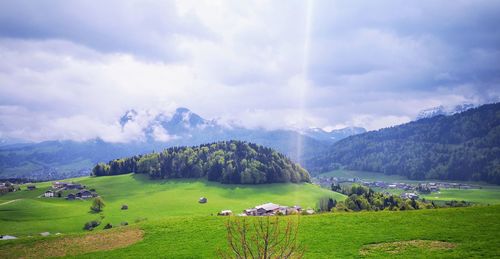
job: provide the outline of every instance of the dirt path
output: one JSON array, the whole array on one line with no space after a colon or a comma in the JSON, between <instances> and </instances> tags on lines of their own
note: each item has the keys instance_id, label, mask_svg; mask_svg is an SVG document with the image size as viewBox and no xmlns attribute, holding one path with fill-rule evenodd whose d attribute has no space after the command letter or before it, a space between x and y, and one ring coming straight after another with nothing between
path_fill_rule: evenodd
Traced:
<instances>
[{"instance_id":1,"label":"dirt path","mask_svg":"<svg viewBox=\"0 0 500 259\"><path fill-rule=\"evenodd\" d=\"M15 202L21 199L16 199L14 200L9 201L2 203L0 203L0 206L5 205L10 203Z\"/></svg>"}]
</instances>

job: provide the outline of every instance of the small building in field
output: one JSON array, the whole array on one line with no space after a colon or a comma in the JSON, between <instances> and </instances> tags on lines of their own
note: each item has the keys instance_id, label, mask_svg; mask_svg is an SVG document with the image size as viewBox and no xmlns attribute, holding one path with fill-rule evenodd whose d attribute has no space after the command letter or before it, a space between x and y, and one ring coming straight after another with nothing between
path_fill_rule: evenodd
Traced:
<instances>
[{"instance_id":1,"label":"small building in field","mask_svg":"<svg viewBox=\"0 0 500 259\"><path fill-rule=\"evenodd\" d=\"M309 209L305 210L305 212L306 215L311 215L315 213L316 212L312 209Z\"/></svg>"},{"instance_id":2,"label":"small building in field","mask_svg":"<svg viewBox=\"0 0 500 259\"><path fill-rule=\"evenodd\" d=\"M217 214L220 216L229 216L233 214L231 210L223 210Z\"/></svg>"},{"instance_id":3,"label":"small building in field","mask_svg":"<svg viewBox=\"0 0 500 259\"><path fill-rule=\"evenodd\" d=\"M36 188L36 186L34 185L28 185L27 188L27 190L35 190Z\"/></svg>"},{"instance_id":4,"label":"small building in field","mask_svg":"<svg viewBox=\"0 0 500 259\"><path fill-rule=\"evenodd\" d=\"M206 203L207 203L207 198L206 197L202 197L198 199L200 200L198 202L203 204Z\"/></svg>"},{"instance_id":5,"label":"small building in field","mask_svg":"<svg viewBox=\"0 0 500 259\"><path fill-rule=\"evenodd\" d=\"M399 196L403 199L417 199L420 197L415 193L404 193Z\"/></svg>"},{"instance_id":6,"label":"small building in field","mask_svg":"<svg viewBox=\"0 0 500 259\"><path fill-rule=\"evenodd\" d=\"M128 210L128 205L124 204L123 204L121 208L121 210Z\"/></svg>"},{"instance_id":7,"label":"small building in field","mask_svg":"<svg viewBox=\"0 0 500 259\"><path fill-rule=\"evenodd\" d=\"M44 197L45 197L49 198L54 197L54 192L51 190L49 190L44 193Z\"/></svg>"}]
</instances>

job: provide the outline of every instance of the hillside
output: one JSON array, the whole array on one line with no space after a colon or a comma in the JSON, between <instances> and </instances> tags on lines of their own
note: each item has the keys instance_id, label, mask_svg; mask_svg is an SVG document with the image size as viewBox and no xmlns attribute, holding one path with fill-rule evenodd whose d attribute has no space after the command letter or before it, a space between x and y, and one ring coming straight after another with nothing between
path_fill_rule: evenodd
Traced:
<instances>
[{"instance_id":1,"label":"hillside","mask_svg":"<svg viewBox=\"0 0 500 259\"><path fill-rule=\"evenodd\" d=\"M37 183L37 189L33 191L27 191L24 186L22 191L0 195L0 235L10 235L19 236L34 235L46 231L53 233L59 232L65 234L75 232L82 232L84 223L94 219L117 226L126 221L131 225L143 221L149 221L180 216L184 217L216 215L219 211L229 209L236 213L240 213L245 209L269 202L290 206L299 205L305 208L314 208L321 197L331 197L338 200L343 200L345 196L309 183L293 184L288 183L255 185L243 185L223 184L197 179L150 180L147 175L127 174L126 175L95 177L87 177L65 180L69 182L74 181L96 190L103 199L106 205L102 213L98 214L89 213L92 200L66 200L62 198L39 198L49 187L51 183ZM206 197L209 201L204 204L197 203L200 197ZM120 210L123 204L128 205L128 210Z\"/></svg>"},{"instance_id":2,"label":"hillside","mask_svg":"<svg viewBox=\"0 0 500 259\"><path fill-rule=\"evenodd\" d=\"M438 116L424 119L393 127L349 137L332 145L328 151L306 161L305 167L314 173L330 171L341 166L347 169L379 172L387 174L400 174L412 179L438 179L483 181L500 184L500 103L486 105L449 116Z\"/></svg>"},{"instance_id":3,"label":"hillside","mask_svg":"<svg viewBox=\"0 0 500 259\"><path fill-rule=\"evenodd\" d=\"M286 182L309 182L310 180L308 172L282 154L263 146L240 141L224 141L220 142L191 147L175 147L166 149L159 153L154 153L113 160L105 164L101 163L96 165L91 173L96 176L100 176L126 174L132 172L148 175L154 179L183 178L206 178L210 181L215 181L228 184L256 184Z\"/></svg>"}]
</instances>

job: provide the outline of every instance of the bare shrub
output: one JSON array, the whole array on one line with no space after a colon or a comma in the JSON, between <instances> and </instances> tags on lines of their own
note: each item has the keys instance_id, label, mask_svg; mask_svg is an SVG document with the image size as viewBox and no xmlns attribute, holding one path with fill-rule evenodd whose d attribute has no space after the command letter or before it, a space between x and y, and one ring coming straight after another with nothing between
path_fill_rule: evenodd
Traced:
<instances>
[{"instance_id":1,"label":"bare shrub","mask_svg":"<svg viewBox=\"0 0 500 259\"><path fill-rule=\"evenodd\" d=\"M295 217L263 217L248 219L250 218L230 217L226 223L228 249L224 251L219 249L217 254L222 258L251 258L256 259L279 258L302 258L305 251L304 247L298 242L299 216Z\"/></svg>"}]
</instances>

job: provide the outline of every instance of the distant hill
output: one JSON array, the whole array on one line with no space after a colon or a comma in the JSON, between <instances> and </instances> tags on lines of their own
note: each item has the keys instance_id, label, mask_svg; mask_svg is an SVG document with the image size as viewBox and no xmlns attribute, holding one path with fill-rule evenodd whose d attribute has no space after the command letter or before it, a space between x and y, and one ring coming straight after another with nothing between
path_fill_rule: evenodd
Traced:
<instances>
[{"instance_id":1,"label":"distant hill","mask_svg":"<svg viewBox=\"0 0 500 259\"><path fill-rule=\"evenodd\" d=\"M393 127L349 137L333 144L328 151L305 161L305 167L314 173L328 171L342 166L348 169L379 172L387 174L398 174L406 176L412 179L421 179L480 180L500 184L500 103L496 103L482 106L449 116L440 115Z\"/></svg>"},{"instance_id":2,"label":"distant hill","mask_svg":"<svg viewBox=\"0 0 500 259\"><path fill-rule=\"evenodd\" d=\"M311 158L320 152L325 151L330 144L338 140L359 132L359 129L348 128L325 133L328 139L325 140L323 134L308 134L303 132L288 130L278 130L250 129L235 125L228 125L212 120L207 120L186 108L178 108L172 113L129 110L117 120L123 131L140 128L144 138L126 143L112 143L97 139L80 142L74 141L49 141L37 143L11 144L12 140L1 142L6 145L0 145L0 178L27 178L37 180L47 180L83 176L89 174L92 166L99 162L104 162L117 158L161 150L168 147L179 146L190 146L219 141L238 140L251 142L273 148L289 157L294 161L301 161Z\"/></svg>"},{"instance_id":3,"label":"distant hill","mask_svg":"<svg viewBox=\"0 0 500 259\"><path fill-rule=\"evenodd\" d=\"M215 181L230 184L255 184L289 182L309 182L310 178L308 172L282 154L263 146L240 141L223 141L192 147L174 147L166 149L159 153L154 153L113 160L106 164L102 163L96 165L91 173L96 176L102 176L126 174L132 172L149 175L152 179L185 178L206 178L210 181Z\"/></svg>"},{"instance_id":4,"label":"distant hill","mask_svg":"<svg viewBox=\"0 0 500 259\"><path fill-rule=\"evenodd\" d=\"M353 135L361 134L366 132L366 129L365 129L361 127L348 127L340 129L335 129L330 131L326 131L320 128L313 128L300 132L303 134L317 140L328 141L326 142L334 143L338 141Z\"/></svg>"}]
</instances>

